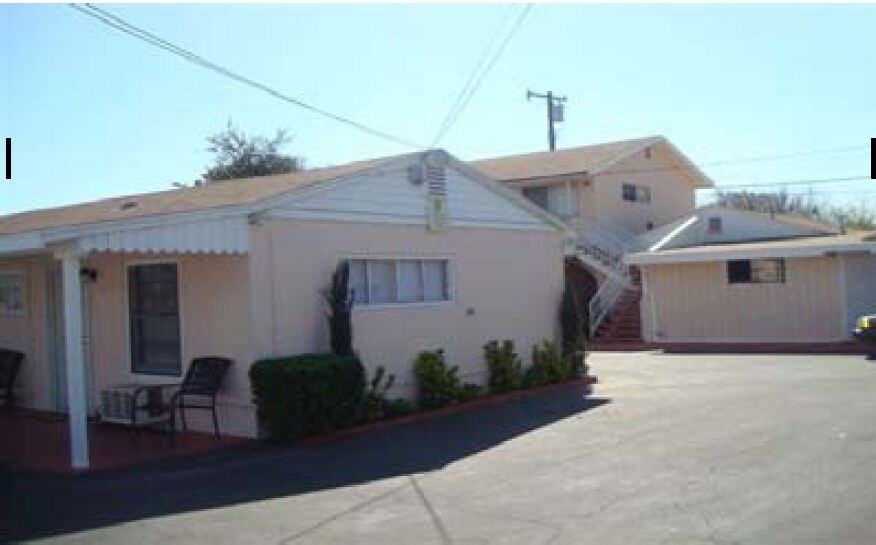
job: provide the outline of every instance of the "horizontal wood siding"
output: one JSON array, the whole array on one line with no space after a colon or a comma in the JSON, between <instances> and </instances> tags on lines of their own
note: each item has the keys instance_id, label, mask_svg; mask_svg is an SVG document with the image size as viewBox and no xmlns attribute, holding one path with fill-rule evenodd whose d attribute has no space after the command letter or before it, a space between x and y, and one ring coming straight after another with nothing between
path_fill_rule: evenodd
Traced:
<instances>
[{"instance_id":1,"label":"horizontal wood siding","mask_svg":"<svg viewBox=\"0 0 876 545\"><path fill-rule=\"evenodd\" d=\"M728 284L726 278L726 264L722 262L648 266L643 269L646 288L642 315L648 340L667 341L746 341L807 342L834 341L846 338L841 323L842 296L839 259L834 258L787 259L787 282L771 284Z\"/></svg>"},{"instance_id":2,"label":"horizontal wood siding","mask_svg":"<svg viewBox=\"0 0 876 545\"><path fill-rule=\"evenodd\" d=\"M863 315L871 315L876 314L876 255L859 255L846 257L843 259L845 266L845 281L847 292L847 311L846 330L851 331L854 327L857 318Z\"/></svg>"},{"instance_id":3,"label":"horizontal wood siding","mask_svg":"<svg viewBox=\"0 0 876 545\"><path fill-rule=\"evenodd\" d=\"M344 219L345 216L373 221L400 222L426 225L427 183L417 185L409 182L406 164L357 175L326 189L292 200L278 209L278 215L305 218ZM537 229L551 229L546 224L519 206L452 168L448 168L446 174L447 201L450 225L469 222L497 227L521 227Z\"/></svg>"}]
</instances>

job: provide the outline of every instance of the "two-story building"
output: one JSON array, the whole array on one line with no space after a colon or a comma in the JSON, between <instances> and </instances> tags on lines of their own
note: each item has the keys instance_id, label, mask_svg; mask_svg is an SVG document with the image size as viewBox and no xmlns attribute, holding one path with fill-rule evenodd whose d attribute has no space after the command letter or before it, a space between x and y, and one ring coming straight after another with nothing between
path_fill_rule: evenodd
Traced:
<instances>
[{"instance_id":1,"label":"two-story building","mask_svg":"<svg viewBox=\"0 0 876 545\"><path fill-rule=\"evenodd\" d=\"M665 137L657 136L546 152L532 153L474 161L471 165L488 176L516 189L532 201L565 221L577 235L567 246L566 274L574 283L592 335L598 338L623 339L633 341L641 339L639 302L640 294L638 272L623 262L624 255L639 248L639 237L657 228L689 215L695 210L696 189L713 187L713 182ZM612 312L612 320L605 319Z\"/></svg>"},{"instance_id":2,"label":"two-story building","mask_svg":"<svg viewBox=\"0 0 876 545\"><path fill-rule=\"evenodd\" d=\"M796 215L734 210L711 206L695 208L696 189L712 187L714 183L664 137L652 137L559 150L474 161L473 167L521 192L524 196L565 221L576 236L566 246L566 278L574 284L592 336L598 346L619 348L641 346L643 342L663 346L699 345L730 346L777 344L799 347L830 346L850 340L856 317L876 311L876 233L847 233L837 226Z\"/></svg>"}]
</instances>

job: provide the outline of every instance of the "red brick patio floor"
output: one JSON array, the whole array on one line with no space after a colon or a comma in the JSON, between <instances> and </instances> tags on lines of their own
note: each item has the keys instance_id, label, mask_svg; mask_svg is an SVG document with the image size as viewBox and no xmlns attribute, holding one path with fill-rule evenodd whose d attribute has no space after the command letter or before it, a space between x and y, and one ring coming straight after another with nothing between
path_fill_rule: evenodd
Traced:
<instances>
[{"instance_id":1,"label":"red brick patio floor","mask_svg":"<svg viewBox=\"0 0 876 545\"><path fill-rule=\"evenodd\" d=\"M142 429L135 432L122 426L97 423L89 423L90 471L118 468L159 459L178 457L215 451L244 443L246 439L222 436L217 438L211 434L192 432L178 433L175 446L170 446L168 435L158 430ZM70 465L69 426L66 416L20 409L0 411L0 464L13 468L36 471L68 473L74 472Z\"/></svg>"}]
</instances>

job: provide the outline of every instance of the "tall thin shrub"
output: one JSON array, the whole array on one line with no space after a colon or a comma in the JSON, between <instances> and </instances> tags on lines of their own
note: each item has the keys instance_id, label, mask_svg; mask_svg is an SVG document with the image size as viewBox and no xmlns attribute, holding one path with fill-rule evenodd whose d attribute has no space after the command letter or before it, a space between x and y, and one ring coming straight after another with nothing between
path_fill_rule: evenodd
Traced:
<instances>
[{"instance_id":1,"label":"tall thin shrub","mask_svg":"<svg viewBox=\"0 0 876 545\"><path fill-rule=\"evenodd\" d=\"M331 283L322 291L327 307L327 319L329 328L331 351L335 354L344 356L353 354L352 310L354 303L354 295L349 288L349 263L343 260L338 265L332 275Z\"/></svg>"}]
</instances>

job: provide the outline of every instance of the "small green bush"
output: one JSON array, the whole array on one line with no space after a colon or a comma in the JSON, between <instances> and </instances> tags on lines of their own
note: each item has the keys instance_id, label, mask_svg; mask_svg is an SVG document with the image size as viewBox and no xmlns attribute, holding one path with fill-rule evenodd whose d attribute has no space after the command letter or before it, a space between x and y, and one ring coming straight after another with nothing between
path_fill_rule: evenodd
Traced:
<instances>
[{"instance_id":1,"label":"small green bush","mask_svg":"<svg viewBox=\"0 0 876 545\"><path fill-rule=\"evenodd\" d=\"M363 366L355 355L312 354L256 361L251 367L249 373L259 422L275 440L290 441L311 434L350 426L361 420L365 387L365 374Z\"/></svg>"},{"instance_id":2,"label":"small green bush","mask_svg":"<svg viewBox=\"0 0 876 545\"><path fill-rule=\"evenodd\" d=\"M460 402L468 401L480 397L484 395L484 388L478 384L470 383L464 383L460 388L458 397Z\"/></svg>"},{"instance_id":3,"label":"small green bush","mask_svg":"<svg viewBox=\"0 0 876 545\"><path fill-rule=\"evenodd\" d=\"M386 375L386 369L382 366L378 366L366 389L364 396L362 422L371 422L382 419L385 415L387 402L386 394L393 386L396 376L392 374Z\"/></svg>"},{"instance_id":4,"label":"small green bush","mask_svg":"<svg viewBox=\"0 0 876 545\"><path fill-rule=\"evenodd\" d=\"M419 404L422 409L436 408L455 403L459 400L460 388L460 383L457 366L450 366L446 364L443 350L439 349L435 351L422 351L416 357L414 363L414 371L417 383Z\"/></svg>"},{"instance_id":5,"label":"small green bush","mask_svg":"<svg viewBox=\"0 0 876 545\"><path fill-rule=\"evenodd\" d=\"M565 380L571 376L571 371L570 360L564 358L553 342L546 339L533 347L532 356L532 364L527 370L525 376L525 382L528 387L536 386L558 382Z\"/></svg>"},{"instance_id":6,"label":"small green bush","mask_svg":"<svg viewBox=\"0 0 876 545\"><path fill-rule=\"evenodd\" d=\"M521 361L515 351L513 341L507 340L500 342L495 340L487 343L484 347L485 358L489 377L488 384L490 393L501 393L521 388L523 376Z\"/></svg>"},{"instance_id":7,"label":"small green bush","mask_svg":"<svg viewBox=\"0 0 876 545\"><path fill-rule=\"evenodd\" d=\"M410 400L403 398L395 398L397 399L387 400L385 405L383 417L386 420L406 416L417 411L416 405Z\"/></svg>"}]
</instances>

